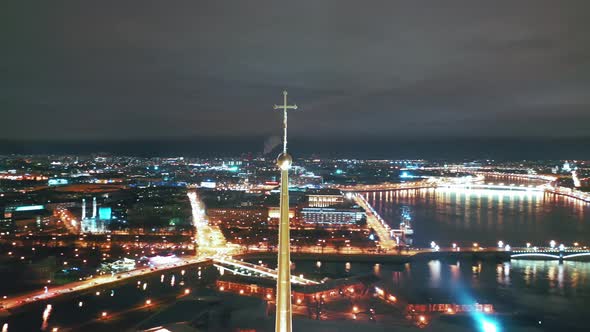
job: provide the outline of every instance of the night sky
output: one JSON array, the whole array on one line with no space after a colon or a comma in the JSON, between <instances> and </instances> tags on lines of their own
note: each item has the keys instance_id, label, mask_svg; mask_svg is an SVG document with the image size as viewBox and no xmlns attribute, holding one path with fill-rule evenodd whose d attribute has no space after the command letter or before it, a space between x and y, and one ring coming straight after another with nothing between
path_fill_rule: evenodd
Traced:
<instances>
[{"instance_id":1,"label":"night sky","mask_svg":"<svg viewBox=\"0 0 590 332\"><path fill-rule=\"evenodd\" d=\"M286 88L301 110L289 117L293 142L378 141L383 143L380 151L401 140L439 141L444 140L502 141L545 140L579 141L590 134L590 2L586 1L313 1L14 1L2 3L0 10L0 140L80 142L114 140L180 140L198 137L252 139L258 137L261 152L264 140L280 134L280 116L271 106L281 101L281 91Z\"/></svg>"}]
</instances>

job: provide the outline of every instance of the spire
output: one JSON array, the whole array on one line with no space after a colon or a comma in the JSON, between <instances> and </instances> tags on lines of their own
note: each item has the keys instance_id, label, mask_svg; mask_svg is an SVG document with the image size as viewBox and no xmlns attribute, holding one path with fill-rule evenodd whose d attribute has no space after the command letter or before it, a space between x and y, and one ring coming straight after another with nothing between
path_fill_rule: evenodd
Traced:
<instances>
[{"instance_id":1,"label":"spire","mask_svg":"<svg viewBox=\"0 0 590 332\"><path fill-rule=\"evenodd\" d=\"M93 197L92 208L92 219L96 219L97 215L97 204L96 197Z\"/></svg>"},{"instance_id":2,"label":"spire","mask_svg":"<svg viewBox=\"0 0 590 332\"><path fill-rule=\"evenodd\" d=\"M277 165L281 172L280 214L279 231L278 266L277 291L276 294L276 311L275 332L292 332L291 293L290 256L290 237L289 210L288 171L292 164L292 158L287 152L287 111L290 109L297 109L297 105L287 105L287 91L283 91L283 105L274 105L274 109L283 109L283 129L284 133L283 140L283 152L277 157Z\"/></svg>"}]
</instances>

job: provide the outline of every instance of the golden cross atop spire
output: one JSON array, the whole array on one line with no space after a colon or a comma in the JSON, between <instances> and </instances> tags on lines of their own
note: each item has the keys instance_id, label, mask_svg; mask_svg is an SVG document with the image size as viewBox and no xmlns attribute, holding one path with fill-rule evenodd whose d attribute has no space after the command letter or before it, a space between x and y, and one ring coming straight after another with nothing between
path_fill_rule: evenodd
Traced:
<instances>
[{"instance_id":1,"label":"golden cross atop spire","mask_svg":"<svg viewBox=\"0 0 590 332\"><path fill-rule=\"evenodd\" d=\"M284 131L283 144L283 153L287 153L287 113L288 109L297 109L297 105L288 105L287 102L287 97L288 93L286 90L282 92L284 97L283 105L277 105L275 104L273 108L276 110L277 109L282 109L284 113L283 127Z\"/></svg>"}]
</instances>

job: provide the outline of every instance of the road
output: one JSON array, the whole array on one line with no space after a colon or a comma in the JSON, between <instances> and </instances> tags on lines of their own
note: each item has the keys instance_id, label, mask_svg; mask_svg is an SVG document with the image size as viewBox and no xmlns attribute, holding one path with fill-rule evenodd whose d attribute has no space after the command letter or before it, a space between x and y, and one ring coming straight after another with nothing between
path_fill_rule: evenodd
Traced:
<instances>
[{"instance_id":1,"label":"road","mask_svg":"<svg viewBox=\"0 0 590 332\"><path fill-rule=\"evenodd\" d=\"M193 224L195 228L197 241L199 252L205 255L212 256L222 255L223 256L235 254L240 251L240 246L233 244L227 242L222 232L217 226L213 226L209 224L205 214L205 209L198 196L196 191L191 191L187 193L192 210Z\"/></svg>"},{"instance_id":2,"label":"road","mask_svg":"<svg viewBox=\"0 0 590 332\"><path fill-rule=\"evenodd\" d=\"M41 300L45 300L66 294L77 292L90 289L94 287L106 285L119 281L135 277L163 271L194 264L206 262L209 259L201 256L197 257L191 257L184 257L181 262L162 265L152 268L146 267L142 269L137 269L122 273L111 275L98 276L91 279L86 280L48 288L47 292L44 290L25 293L14 297L10 297L2 301L3 310L13 309L19 306Z\"/></svg>"},{"instance_id":3,"label":"road","mask_svg":"<svg viewBox=\"0 0 590 332\"><path fill-rule=\"evenodd\" d=\"M355 194L351 197L353 197L354 201L366 211L367 220L367 224L370 228L374 229L377 234L379 238L381 248L388 250L394 249L398 244L391 238L390 233L390 228L374 211L369 205L367 201L359 194Z\"/></svg>"}]
</instances>

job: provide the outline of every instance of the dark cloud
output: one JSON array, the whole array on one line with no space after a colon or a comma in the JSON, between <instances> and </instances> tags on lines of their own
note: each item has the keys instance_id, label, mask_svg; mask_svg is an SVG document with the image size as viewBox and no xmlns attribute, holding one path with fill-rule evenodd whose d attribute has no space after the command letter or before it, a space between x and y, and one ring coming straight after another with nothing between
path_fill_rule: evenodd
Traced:
<instances>
[{"instance_id":1,"label":"dark cloud","mask_svg":"<svg viewBox=\"0 0 590 332\"><path fill-rule=\"evenodd\" d=\"M0 107L3 124L0 139L121 139L240 135L269 137L280 133L280 114L272 110L272 105L280 101L282 88L288 88L291 96L300 106L302 112L292 117L291 133L296 137L346 137L363 135L367 137L530 136L587 136L589 132L590 50L589 38L588 1L435 1L338 1L244 1L226 2L102 1L91 4L74 1L16 2L2 4L0 23Z\"/></svg>"}]
</instances>

